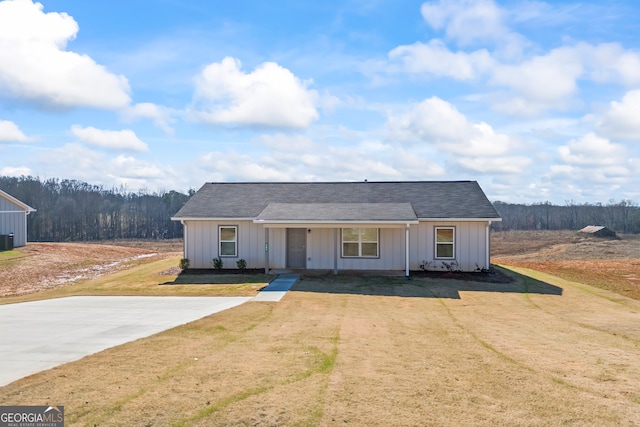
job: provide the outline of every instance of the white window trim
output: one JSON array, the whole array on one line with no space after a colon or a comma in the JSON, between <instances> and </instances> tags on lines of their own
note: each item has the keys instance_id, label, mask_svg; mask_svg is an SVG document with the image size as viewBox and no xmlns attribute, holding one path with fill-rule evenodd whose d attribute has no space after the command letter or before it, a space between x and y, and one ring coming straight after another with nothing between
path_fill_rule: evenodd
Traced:
<instances>
[{"instance_id":1,"label":"white window trim","mask_svg":"<svg viewBox=\"0 0 640 427\"><path fill-rule=\"evenodd\" d=\"M362 233L360 230L368 228L375 228L373 227L347 227L352 228L359 230L358 235L358 241L349 241L345 242L344 237L344 229L346 228L341 228L341 257L353 259L358 258L375 259L380 257L380 229L375 227L376 233L376 256L362 256L362 243L374 243L372 242L368 241L362 242ZM344 243L358 243L358 255L356 256L344 255Z\"/></svg>"},{"instance_id":2,"label":"white window trim","mask_svg":"<svg viewBox=\"0 0 640 427\"><path fill-rule=\"evenodd\" d=\"M229 258L238 257L238 226L232 225L218 225L218 253L221 258ZM222 234L221 230L225 228L231 228L235 229L235 240L222 240ZM233 255L222 255L222 243L228 243L233 241L235 250Z\"/></svg>"},{"instance_id":3,"label":"white window trim","mask_svg":"<svg viewBox=\"0 0 640 427\"><path fill-rule=\"evenodd\" d=\"M452 260L456 259L456 228L453 226L434 226L434 259L445 260ZM451 243L447 242L437 242L437 232L442 229L451 230L453 231L453 237ZM452 257L438 257L438 245L452 245Z\"/></svg>"}]
</instances>

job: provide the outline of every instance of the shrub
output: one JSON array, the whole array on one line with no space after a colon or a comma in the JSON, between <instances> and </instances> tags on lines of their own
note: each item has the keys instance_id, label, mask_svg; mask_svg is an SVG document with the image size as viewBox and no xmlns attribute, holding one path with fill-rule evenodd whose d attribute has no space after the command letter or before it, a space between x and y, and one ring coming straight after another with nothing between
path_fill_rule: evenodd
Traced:
<instances>
[{"instance_id":1,"label":"shrub","mask_svg":"<svg viewBox=\"0 0 640 427\"><path fill-rule=\"evenodd\" d=\"M420 270L425 271L425 272L430 270L431 268L432 262L430 261L423 260L421 264L419 266Z\"/></svg>"},{"instance_id":2,"label":"shrub","mask_svg":"<svg viewBox=\"0 0 640 427\"><path fill-rule=\"evenodd\" d=\"M189 259L185 258L181 258L179 262L179 267L181 270L185 270L189 268L190 264L190 263Z\"/></svg>"},{"instance_id":3,"label":"shrub","mask_svg":"<svg viewBox=\"0 0 640 427\"><path fill-rule=\"evenodd\" d=\"M212 265L215 270L220 271L223 269L223 264L224 266L223 260L219 257L212 259Z\"/></svg>"},{"instance_id":4,"label":"shrub","mask_svg":"<svg viewBox=\"0 0 640 427\"><path fill-rule=\"evenodd\" d=\"M236 262L237 268L241 271L239 272L243 272L246 270L247 266L247 264L245 260L243 259L241 259Z\"/></svg>"},{"instance_id":5,"label":"shrub","mask_svg":"<svg viewBox=\"0 0 640 427\"><path fill-rule=\"evenodd\" d=\"M450 263L442 262L442 265L448 272L453 273L462 272L462 271L457 262L458 261L454 261Z\"/></svg>"}]
</instances>

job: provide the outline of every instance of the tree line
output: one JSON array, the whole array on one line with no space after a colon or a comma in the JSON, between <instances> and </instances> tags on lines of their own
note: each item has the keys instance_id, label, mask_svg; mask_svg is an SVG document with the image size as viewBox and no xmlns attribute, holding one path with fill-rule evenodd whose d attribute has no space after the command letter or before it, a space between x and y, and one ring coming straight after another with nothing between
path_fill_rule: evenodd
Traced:
<instances>
[{"instance_id":1,"label":"tree line","mask_svg":"<svg viewBox=\"0 0 640 427\"><path fill-rule=\"evenodd\" d=\"M130 192L123 188L108 189L77 180L53 179L42 180L37 177L10 177L0 176L0 189L37 210L27 216L28 241L81 241L127 239L158 239L181 238L183 234L183 228L181 224L170 219L184 204L193 193L185 194L174 191L149 193L145 191Z\"/></svg>"},{"instance_id":2,"label":"tree line","mask_svg":"<svg viewBox=\"0 0 640 427\"><path fill-rule=\"evenodd\" d=\"M492 224L496 230L578 230L588 225L604 226L619 233L640 233L640 207L631 200L622 200L618 202L611 200L606 204L598 203L587 203L579 204L573 201L568 201L563 205L555 205L548 202L533 204L514 204L497 201L492 204L501 216L503 221Z\"/></svg>"},{"instance_id":3,"label":"tree line","mask_svg":"<svg viewBox=\"0 0 640 427\"><path fill-rule=\"evenodd\" d=\"M0 176L0 189L38 210L28 216L28 240L33 241L82 241L124 239L130 238L143 239L158 239L181 238L184 230L180 223L170 219L193 194L193 189L187 195L176 191L150 193L146 191L130 192L123 188L108 189L77 180L59 179L42 180L37 177L10 177ZM619 233L640 233L640 207L630 200L610 201L606 204L590 203L579 204L569 200L563 205L555 205L549 202L533 204L516 204L497 201L493 203L503 221L493 223L494 230L577 230L589 225L603 225Z\"/></svg>"}]
</instances>

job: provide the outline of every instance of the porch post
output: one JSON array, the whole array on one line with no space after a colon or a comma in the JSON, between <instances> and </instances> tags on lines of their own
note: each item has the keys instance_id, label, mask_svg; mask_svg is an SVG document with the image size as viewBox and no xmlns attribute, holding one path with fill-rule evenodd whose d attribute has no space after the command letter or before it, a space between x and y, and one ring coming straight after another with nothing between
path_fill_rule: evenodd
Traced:
<instances>
[{"instance_id":1,"label":"porch post","mask_svg":"<svg viewBox=\"0 0 640 427\"><path fill-rule=\"evenodd\" d=\"M405 276L408 280L410 276L409 273L409 265L410 261L409 256L409 235L410 225L406 223L405 234Z\"/></svg>"},{"instance_id":2,"label":"porch post","mask_svg":"<svg viewBox=\"0 0 640 427\"><path fill-rule=\"evenodd\" d=\"M269 228L264 227L265 233L265 274L269 274Z\"/></svg>"},{"instance_id":3,"label":"porch post","mask_svg":"<svg viewBox=\"0 0 640 427\"><path fill-rule=\"evenodd\" d=\"M338 271L337 267L338 251L338 229L334 227L334 266L333 271L334 275L337 275Z\"/></svg>"},{"instance_id":4,"label":"porch post","mask_svg":"<svg viewBox=\"0 0 640 427\"><path fill-rule=\"evenodd\" d=\"M188 257L187 251L188 243L188 237L187 226L184 220L181 220L181 224L183 225L183 258L187 259Z\"/></svg>"},{"instance_id":5,"label":"porch post","mask_svg":"<svg viewBox=\"0 0 640 427\"><path fill-rule=\"evenodd\" d=\"M485 253L485 269L488 270L490 269L490 233L491 221L488 221L486 228L485 238L486 242Z\"/></svg>"}]
</instances>

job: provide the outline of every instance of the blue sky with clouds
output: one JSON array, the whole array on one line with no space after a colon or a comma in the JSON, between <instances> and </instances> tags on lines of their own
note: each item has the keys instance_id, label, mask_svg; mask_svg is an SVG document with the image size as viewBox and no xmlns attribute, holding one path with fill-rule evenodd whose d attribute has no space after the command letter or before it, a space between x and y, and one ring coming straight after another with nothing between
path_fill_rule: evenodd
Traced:
<instances>
[{"instance_id":1,"label":"blue sky with clouds","mask_svg":"<svg viewBox=\"0 0 640 427\"><path fill-rule=\"evenodd\" d=\"M217 2L194 0L79 1L75 0L0 0L0 175L78 179L112 188L186 191L208 181L470 180L478 180L490 199L515 202L604 202L625 199L640 201L640 3L633 1L587 1L397 0L273 1Z\"/></svg>"}]
</instances>

